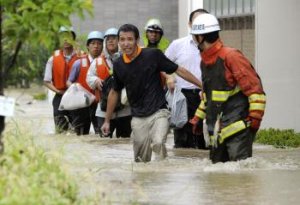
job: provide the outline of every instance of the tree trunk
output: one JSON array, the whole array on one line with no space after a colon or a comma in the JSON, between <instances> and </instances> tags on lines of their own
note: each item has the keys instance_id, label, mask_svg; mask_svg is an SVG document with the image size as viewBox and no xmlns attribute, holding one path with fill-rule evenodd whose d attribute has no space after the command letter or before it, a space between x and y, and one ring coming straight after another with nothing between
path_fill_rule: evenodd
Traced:
<instances>
[{"instance_id":1,"label":"tree trunk","mask_svg":"<svg viewBox=\"0 0 300 205\"><path fill-rule=\"evenodd\" d=\"M14 66L16 62L18 54L21 49L22 45L22 42L20 41L18 41L14 52L13 56L10 57L11 60L10 61L8 65L4 68L4 72L1 73L3 74L2 77L5 78L5 74L9 72L7 71Z\"/></svg>"}]
</instances>

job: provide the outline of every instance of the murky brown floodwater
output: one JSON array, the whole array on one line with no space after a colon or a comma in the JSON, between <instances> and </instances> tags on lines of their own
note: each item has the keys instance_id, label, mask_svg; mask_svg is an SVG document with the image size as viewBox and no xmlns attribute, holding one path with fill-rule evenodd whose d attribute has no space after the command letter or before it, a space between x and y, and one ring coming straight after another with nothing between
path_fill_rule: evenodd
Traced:
<instances>
[{"instance_id":1,"label":"murky brown floodwater","mask_svg":"<svg viewBox=\"0 0 300 205\"><path fill-rule=\"evenodd\" d=\"M24 95L18 99L19 106L17 107L16 118L23 126L30 126L32 131L36 136L36 142L42 145L46 150L63 150L64 159L73 175L79 179L81 195L88 196L98 191L105 199L98 204L150 204L158 205L165 204L270 204L299 204L300 196L300 149L276 149L270 146L254 145L254 157L243 161L216 164L212 164L208 159L208 152L204 151L188 149L173 149L173 139L170 133L167 144L169 157L163 161L153 161L146 164L133 162L132 144L130 139L111 139L101 138L92 134L87 137L78 137L74 135L54 135L54 128L52 118L52 106L46 101L32 101L30 97ZM8 95L17 96L13 91L5 93Z\"/></svg>"}]
</instances>

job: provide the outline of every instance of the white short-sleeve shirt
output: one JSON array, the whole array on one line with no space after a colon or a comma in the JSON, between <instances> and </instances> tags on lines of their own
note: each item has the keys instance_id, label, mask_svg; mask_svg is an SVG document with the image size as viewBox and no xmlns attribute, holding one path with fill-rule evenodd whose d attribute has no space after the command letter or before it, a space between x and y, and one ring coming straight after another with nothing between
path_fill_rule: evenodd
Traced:
<instances>
[{"instance_id":1,"label":"white short-sleeve shirt","mask_svg":"<svg viewBox=\"0 0 300 205\"><path fill-rule=\"evenodd\" d=\"M184 37L173 41L169 46L165 52L165 55L171 60L180 66L185 68L193 74L197 79L201 80L201 75L200 64L201 58L199 50L193 40L191 35ZM189 89L193 89L197 88L195 85L187 81L176 75L176 80L177 84L180 88Z\"/></svg>"}]
</instances>

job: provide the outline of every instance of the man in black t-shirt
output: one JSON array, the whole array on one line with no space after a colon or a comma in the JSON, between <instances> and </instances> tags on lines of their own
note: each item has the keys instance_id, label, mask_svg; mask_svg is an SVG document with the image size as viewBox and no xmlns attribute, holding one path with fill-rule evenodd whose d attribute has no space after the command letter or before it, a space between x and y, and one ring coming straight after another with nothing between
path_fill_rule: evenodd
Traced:
<instances>
[{"instance_id":1,"label":"man in black t-shirt","mask_svg":"<svg viewBox=\"0 0 300 205\"><path fill-rule=\"evenodd\" d=\"M104 134L109 134L110 120L119 95L119 91L124 87L126 88L128 100L132 110L132 123L131 121L133 140L134 158L136 162L147 162L151 161L152 149L159 159L165 158L167 154L165 144L167 135L169 128L169 121L170 113L167 108L165 94L160 79L160 71L169 74L176 72L179 76L196 85L201 87L201 82L188 71L169 60L160 50L151 48L142 48L138 46L139 38L139 30L133 25L129 24L125 24L118 30L119 45L122 50L123 54L114 64L114 85L109 94L108 103L105 121L101 129Z\"/></svg>"}]
</instances>

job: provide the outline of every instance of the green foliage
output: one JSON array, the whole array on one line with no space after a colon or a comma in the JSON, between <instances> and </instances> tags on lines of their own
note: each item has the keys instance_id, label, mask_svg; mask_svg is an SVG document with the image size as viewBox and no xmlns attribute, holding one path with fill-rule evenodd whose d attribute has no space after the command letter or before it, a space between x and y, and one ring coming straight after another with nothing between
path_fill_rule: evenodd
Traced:
<instances>
[{"instance_id":1,"label":"green foliage","mask_svg":"<svg viewBox=\"0 0 300 205\"><path fill-rule=\"evenodd\" d=\"M27 42L20 51L18 56L18 60L14 66L6 72L6 85L13 85L17 86L24 87L30 83L35 82L40 84L42 82L45 66L47 61L51 54L47 49L41 46L29 45ZM3 52L3 57L7 62L9 57L9 53L5 49Z\"/></svg>"},{"instance_id":2,"label":"green foliage","mask_svg":"<svg viewBox=\"0 0 300 205\"><path fill-rule=\"evenodd\" d=\"M264 144L272 145L278 148L293 147L299 147L300 145L300 133L296 133L294 130L290 129L284 129L282 130L278 129L271 128L267 129L263 129L258 132L256 138L256 142Z\"/></svg>"},{"instance_id":3,"label":"green foliage","mask_svg":"<svg viewBox=\"0 0 300 205\"><path fill-rule=\"evenodd\" d=\"M77 43L76 47L78 50L79 51L83 51L87 53L88 51L86 45L86 41L87 43L86 38L87 40L87 35L83 34L84 35L78 35L76 39L76 43Z\"/></svg>"},{"instance_id":4,"label":"green foliage","mask_svg":"<svg viewBox=\"0 0 300 205\"><path fill-rule=\"evenodd\" d=\"M84 10L92 16L92 9L93 7L92 0L63 0L59 1L55 0L49 0L45 1L41 0L25 0L21 1L17 0L0 0L4 11L3 24L3 30L4 44L14 44L19 41L23 42L27 42L33 45L42 45L49 49L53 49L54 39L57 39L57 32L62 25L67 26L71 26L70 16L73 14L84 18ZM13 48L14 46L9 47Z\"/></svg>"},{"instance_id":5,"label":"green foliage","mask_svg":"<svg viewBox=\"0 0 300 205\"><path fill-rule=\"evenodd\" d=\"M46 100L47 96L46 93L36 93L38 94L34 94L33 97L35 100Z\"/></svg>"},{"instance_id":6,"label":"green foliage","mask_svg":"<svg viewBox=\"0 0 300 205\"><path fill-rule=\"evenodd\" d=\"M18 128L15 128L7 132L5 139L5 150L4 154L0 159L0 204L10 205L21 204L54 204L52 205L59 204L96 204L94 200L88 199L78 198L78 187L73 178L66 174L67 172L62 166L60 159L61 157L59 153L48 153L34 144L32 136L30 136L24 132L20 132Z\"/></svg>"},{"instance_id":7,"label":"green foliage","mask_svg":"<svg viewBox=\"0 0 300 205\"><path fill-rule=\"evenodd\" d=\"M0 0L2 11L2 49L1 53L2 57L2 69L5 76L1 81L5 80L7 84L20 84L20 82L26 80L26 84L31 81L42 76L47 60L54 49L57 49L58 41L58 32L60 26L71 26L70 15L77 15L83 19L86 13L93 16L93 0L63 0L59 1L55 0Z\"/></svg>"}]
</instances>

